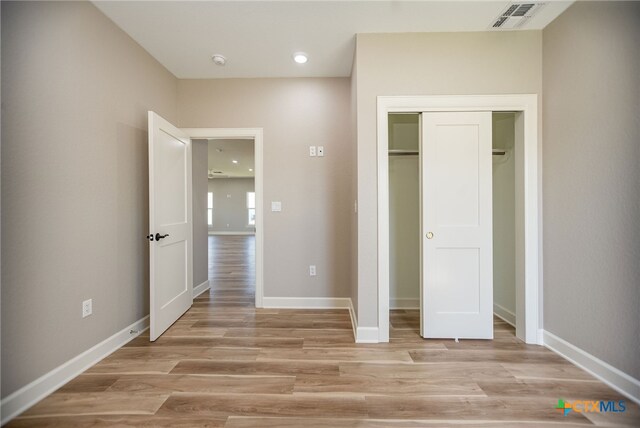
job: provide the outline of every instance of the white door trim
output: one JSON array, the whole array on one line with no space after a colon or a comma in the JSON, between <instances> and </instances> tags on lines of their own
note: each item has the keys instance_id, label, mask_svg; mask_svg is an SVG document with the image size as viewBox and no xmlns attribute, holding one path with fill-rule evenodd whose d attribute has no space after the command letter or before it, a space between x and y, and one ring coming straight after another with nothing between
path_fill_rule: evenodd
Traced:
<instances>
[{"instance_id":1,"label":"white door trim","mask_svg":"<svg viewBox=\"0 0 640 428\"><path fill-rule=\"evenodd\" d=\"M255 159L255 182L256 206L261 208L256 211L256 230L255 234L256 256L256 283L255 304L257 308L263 308L264 284L263 280L264 264L263 248L264 236L264 214L263 191L263 179L264 175L263 160L263 128L184 128L181 130L194 139L248 139L250 138L254 140Z\"/></svg>"},{"instance_id":2,"label":"white door trim","mask_svg":"<svg viewBox=\"0 0 640 428\"><path fill-rule=\"evenodd\" d=\"M542 275L540 270L542 266L541 241L542 218L540 209L541 145L538 139L538 111L536 94L516 94L512 95L461 95L429 96L377 96L377 127L378 235L378 312L379 342L389 342L389 251L388 126L388 113L439 111L515 111L524 113L524 236L525 278L525 327L524 338L526 343L539 344L538 331L540 327L540 315L542 307Z\"/></svg>"}]
</instances>

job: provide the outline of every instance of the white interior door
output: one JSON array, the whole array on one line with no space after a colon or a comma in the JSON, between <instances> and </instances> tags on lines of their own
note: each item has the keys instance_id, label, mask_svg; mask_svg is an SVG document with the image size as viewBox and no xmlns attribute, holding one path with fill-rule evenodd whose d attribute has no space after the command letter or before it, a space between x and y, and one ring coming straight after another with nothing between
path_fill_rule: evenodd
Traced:
<instances>
[{"instance_id":1,"label":"white interior door","mask_svg":"<svg viewBox=\"0 0 640 428\"><path fill-rule=\"evenodd\" d=\"M189 309L193 302L192 289L192 242L191 181L191 143L189 137L177 128L155 113L149 111L149 171L150 253L150 340L154 341L184 313Z\"/></svg>"},{"instance_id":2,"label":"white interior door","mask_svg":"<svg viewBox=\"0 0 640 428\"><path fill-rule=\"evenodd\" d=\"M422 326L423 338L466 338L493 339L492 200L492 141L491 112L427 112L422 115L422 253L423 261Z\"/></svg>"}]
</instances>

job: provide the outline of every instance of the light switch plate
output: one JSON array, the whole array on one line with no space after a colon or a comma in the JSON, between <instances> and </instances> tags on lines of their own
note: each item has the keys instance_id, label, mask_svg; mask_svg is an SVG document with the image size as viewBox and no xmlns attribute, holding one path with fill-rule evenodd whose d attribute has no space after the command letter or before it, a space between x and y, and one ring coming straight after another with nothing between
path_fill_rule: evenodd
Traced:
<instances>
[{"instance_id":1,"label":"light switch plate","mask_svg":"<svg viewBox=\"0 0 640 428\"><path fill-rule=\"evenodd\" d=\"M89 299L82 302L82 317L84 318L92 314L92 299Z\"/></svg>"},{"instance_id":2,"label":"light switch plate","mask_svg":"<svg viewBox=\"0 0 640 428\"><path fill-rule=\"evenodd\" d=\"M317 149L317 156L319 157L323 157L324 155L324 147L322 146L318 146Z\"/></svg>"},{"instance_id":3,"label":"light switch plate","mask_svg":"<svg viewBox=\"0 0 640 428\"><path fill-rule=\"evenodd\" d=\"M310 265L309 268L309 275L312 276L316 276L316 266L314 265Z\"/></svg>"},{"instance_id":4,"label":"light switch plate","mask_svg":"<svg viewBox=\"0 0 640 428\"><path fill-rule=\"evenodd\" d=\"M278 212L282 211L282 205L280 201L272 201L271 204L271 211L274 212Z\"/></svg>"},{"instance_id":5,"label":"light switch plate","mask_svg":"<svg viewBox=\"0 0 640 428\"><path fill-rule=\"evenodd\" d=\"M311 157L315 157L316 155L316 146L309 146L309 156Z\"/></svg>"}]
</instances>

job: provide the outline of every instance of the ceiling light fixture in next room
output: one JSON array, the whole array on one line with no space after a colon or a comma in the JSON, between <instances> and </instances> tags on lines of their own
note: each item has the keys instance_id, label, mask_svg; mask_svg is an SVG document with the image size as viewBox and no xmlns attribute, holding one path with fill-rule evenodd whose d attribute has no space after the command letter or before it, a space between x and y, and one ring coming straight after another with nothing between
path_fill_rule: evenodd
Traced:
<instances>
[{"instance_id":1,"label":"ceiling light fixture in next room","mask_svg":"<svg viewBox=\"0 0 640 428\"><path fill-rule=\"evenodd\" d=\"M219 66L224 66L226 63L226 59L223 55L217 54L216 54L212 56L212 59L215 64Z\"/></svg>"},{"instance_id":2,"label":"ceiling light fixture in next room","mask_svg":"<svg viewBox=\"0 0 640 428\"><path fill-rule=\"evenodd\" d=\"M299 64L303 64L307 62L308 61L308 57L306 53L302 52L295 52L293 56L294 61Z\"/></svg>"}]
</instances>

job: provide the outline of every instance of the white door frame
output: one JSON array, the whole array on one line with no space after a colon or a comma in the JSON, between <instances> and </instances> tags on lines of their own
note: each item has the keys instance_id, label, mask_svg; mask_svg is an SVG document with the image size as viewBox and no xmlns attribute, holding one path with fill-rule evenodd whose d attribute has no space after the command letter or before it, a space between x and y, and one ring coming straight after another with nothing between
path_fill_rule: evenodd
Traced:
<instances>
[{"instance_id":1,"label":"white door frame","mask_svg":"<svg viewBox=\"0 0 640 428\"><path fill-rule=\"evenodd\" d=\"M263 128L183 128L182 130L193 139L254 139L255 163L254 169L255 175L255 183L256 207L260 207L256 211L256 230L255 234L256 258L256 278L255 305L258 309L263 307L264 285L263 279L264 265L263 247L264 237L264 227L263 184L264 171L263 164Z\"/></svg>"},{"instance_id":2,"label":"white door frame","mask_svg":"<svg viewBox=\"0 0 640 428\"><path fill-rule=\"evenodd\" d=\"M524 337L525 343L542 344L539 332L542 306L542 282L541 228L542 218L540 207L541 145L538 139L538 111L536 94L516 94L512 95L382 96L377 96L377 121L378 239L378 342L389 342L389 226L388 113L455 111L510 111L523 112L524 116L524 252L524 300L525 306Z\"/></svg>"}]
</instances>

